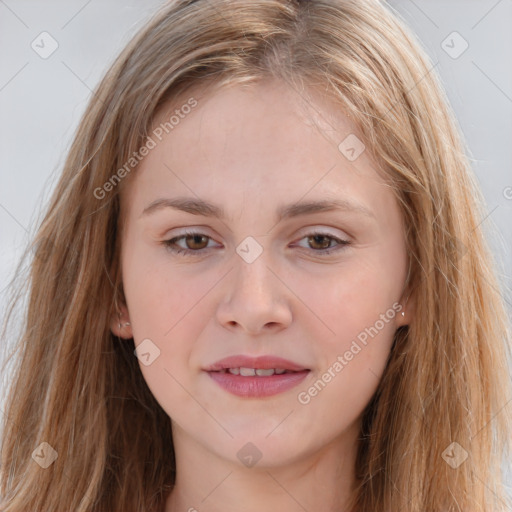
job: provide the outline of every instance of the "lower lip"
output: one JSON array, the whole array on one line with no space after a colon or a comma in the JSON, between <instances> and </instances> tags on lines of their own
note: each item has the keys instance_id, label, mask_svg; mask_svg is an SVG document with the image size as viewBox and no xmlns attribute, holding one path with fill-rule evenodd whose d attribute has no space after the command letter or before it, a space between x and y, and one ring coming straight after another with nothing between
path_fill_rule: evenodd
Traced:
<instances>
[{"instance_id":1,"label":"lower lip","mask_svg":"<svg viewBox=\"0 0 512 512\"><path fill-rule=\"evenodd\" d=\"M304 371L267 376L250 376L246 377L238 375L234 375L228 372L207 372L214 381L224 389L235 395L243 397L265 397L274 395L288 390L294 387L304 380L309 373L309 369Z\"/></svg>"}]
</instances>

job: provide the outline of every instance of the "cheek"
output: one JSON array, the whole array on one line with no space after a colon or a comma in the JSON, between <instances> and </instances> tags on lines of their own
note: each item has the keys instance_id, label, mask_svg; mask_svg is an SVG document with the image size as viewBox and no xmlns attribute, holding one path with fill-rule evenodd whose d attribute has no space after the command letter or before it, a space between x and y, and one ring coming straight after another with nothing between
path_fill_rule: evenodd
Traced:
<instances>
[{"instance_id":1,"label":"cheek","mask_svg":"<svg viewBox=\"0 0 512 512\"><path fill-rule=\"evenodd\" d=\"M385 312L391 308L399 294L399 286L400 280L377 258L355 258L333 271L319 275L312 276L308 274L294 279L294 290L311 312L302 318L309 318L310 327L323 334L320 338L333 345L339 345L348 342L366 328L372 326Z\"/></svg>"},{"instance_id":2,"label":"cheek","mask_svg":"<svg viewBox=\"0 0 512 512\"><path fill-rule=\"evenodd\" d=\"M338 273L318 278L305 280L299 293L301 297L308 297L305 302L315 315L308 314L308 329L314 339L321 362L318 373L322 381L317 387L321 390L324 383L329 390L325 397L332 393L332 398L340 411L347 407L359 411L371 397L384 370L390 351L396 329L395 320L399 312L396 300L400 295L400 280L393 267L387 266L388 262L376 256L358 260L339 268Z\"/></svg>"},{"instance_id":3,"label":"cheek","mask_svg":"<svg viewBox=\"0 0 512 512\"><path fill-rule=\"evenodd\" d=\"M178 269L169 267L168 262L151 260L142 253L138 257L135 249L123 262L123 284L132 327L133 336L138 355L140 368L145 379L154 396L168 413L172 409L171 404L165 403L170 399L176 404L187 397L179 383L185 383L187 365L193 345L192 340L198 337L201 327L197 319L204 316L201 299L208 289L209 280L191 281Z\"/></svg>"},{"instance_id":4,"label":"cheek","mask_svg":"<svg viewBox=\"0 0 512 512\"><path fill-rule=\"evenodd\" d=\"M131 297L129 307L134 339L137 350L141 372L151 392L164 411L175 420L181 418L175 416L176 411L188 411L192 416L200 411L191 410L190 395L187 391L191 389L190 381L191 377L189 365L194 345L193 341L199 336L201 327L198 319L203 316L201 298L201 288L194 289L186 286L182 279L170 277L169 273L157 269L153 269L144 274L144 278L134 279L128 287L127 296ZM150 353L151 360L150 364L145 365L143 353Z\"/></svg>"},{"instance_id":5,"label":"cheek","mask_svg":"<svg viewBox=\"0 0 512 512\"><path fill-rule=\"evenodd\" d=\"M390 305L381 309L382 317L374 313L379 301L371 297L364 296L352 301L342 302L337 311L337 316L332 316L331 328L336 332L327 336L318 337L317 349L321 362L315 374L315 378L297 390L297 400L304 412L299 416L304 428L311 428L312 417L328 426L322 434L327 438L341 429L345 429L359 418L377 389L386 365L391 349L395 331L394 319L398 312Z\"/></svg>"},{"instance_id":6,"label":"cheek","mask_svg":"<svg viewBox=\"0 0 512 512\"><path fill-rule=\"evenodd\" d=\"M165 344L172 338L175 331L185 327L193 328L196 323L192 320L200 313L201 305L201 298L205 295L213 280L206 276L200 279L178 265L170 263L164 249L142 251L141 247L133 247L133 251L128 251L123 263L123 282L135 340L153 336Z\"/></svg>"}]
</instances>

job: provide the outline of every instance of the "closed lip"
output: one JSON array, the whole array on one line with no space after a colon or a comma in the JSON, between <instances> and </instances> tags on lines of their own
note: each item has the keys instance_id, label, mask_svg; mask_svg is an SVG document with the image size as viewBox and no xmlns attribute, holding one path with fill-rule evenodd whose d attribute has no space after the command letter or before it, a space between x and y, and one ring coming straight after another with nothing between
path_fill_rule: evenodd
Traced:
<instances>
[{"instance_id":1,"label":"closed lip","mask_svg":"<svg viewBox=\"0 0 512 512\"><path fill-rule=\"evenodd\" d=\"M269 355L259 356L234 355L220 360L203 369L208 372L222 371L223 369L236 368L272 369L277 368L292 371L300 371L309 370L309 369L295 362L279 357Z\"/></svg>"}]
</instances>

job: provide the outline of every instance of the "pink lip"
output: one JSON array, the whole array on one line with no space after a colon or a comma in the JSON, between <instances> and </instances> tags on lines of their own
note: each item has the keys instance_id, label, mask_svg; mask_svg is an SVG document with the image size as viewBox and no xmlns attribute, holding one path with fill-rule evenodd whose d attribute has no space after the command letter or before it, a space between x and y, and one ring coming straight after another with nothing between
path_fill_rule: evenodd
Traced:
<instances>
[{"instance_id":1,"label":"pink lip","mask_svg":"<svg viewBox=\"0 0 512 512\"><path fill-rule=\"evenodd\" d=\"M290 389L297 385L309 374L310 370L288 360L282 358L271 356L250 357L241 355L239 356L232 356L221 360L206 368L209 376L220 386L227 391L235 395L243 397L265 397L274 395ZM264 369L277 368L293 371L294 373L275 374L271 376L250 376L246 377L221 371L230 368L239 368L239 367Z\"/></svg>"},{"instance_id":2,"label":"pink lip","mask_svg":"<svg viewBox=\"0 0 512 512\"><path fill-rule=\"evenodd\" d=\"M236 355L225 358L205 368L205 371L219 371L224 369L241 367L250 368L257 368L264 369L277 368L300 372L298 371L307 370L307 368L288 360L278 357L266 355L264 356L255 357L240 355Z\"/></svg>"}]
</instances>

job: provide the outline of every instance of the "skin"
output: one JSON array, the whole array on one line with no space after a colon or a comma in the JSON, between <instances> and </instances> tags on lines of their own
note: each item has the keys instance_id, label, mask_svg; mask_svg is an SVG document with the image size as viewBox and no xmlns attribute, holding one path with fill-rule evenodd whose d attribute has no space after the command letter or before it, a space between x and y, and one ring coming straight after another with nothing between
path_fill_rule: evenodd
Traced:
<instances>
[{"instance_id":1,"label":"skin","mask_svg":"<svg viewBox=\"0 0 512 512\"><path fill-rule=\"evenodd\" d=\"M280 510L285 512L309 510L343 510L354 483L354 467L361 414L375 392L389 355L395 329L410 322L414 309L404 289L407 272L407 258L403 223L398 204L367 150L350 162L337 147L349 134L358 134L357 127L333 103L311 90L308 102L280 81L266 81L248 86L235 85L210 91L193 90L199 104L143 159L121 197L122 235L121 265L126 302L122 307L121 329L117 315L112 317L111 332L138 345L148 338L161 352L148 366L139 361L141 371L154 396L171 419L177 464L177 483L167 502L165 511L240 511ZM222 389L201 369L227 356L238 354L257 355L270 354L292 360L312 370L303 382L291 390L266 398L240 398ZM309 389L348 349L360 333L372 325L396 303L404 304L405 317L397 312L307 405L299 402L298 393ZM276 222L276 210L279 205L326 198L347 199L367 207L374 217L343 211L312 213ZM165 208L144 216L141 212L155 199L180 196L203 199L225 207L227 218L222 220ZM210 238L175 242L179 247L199 251L201 256L174 254L161 242L181 235L187 227ZM260 244L264 251L250 264L237 254L236 247L249 235ZM236 453L250 441L262 455L255 466L246 468ZM193 94L189 93L157 114L155 126L167 118ZM349 246L339 246L333 238L316 240L309 235L318 231L350 242ZM340 250L322 256L320 250L327 245Z\"/></svg>"}]
</instances>

